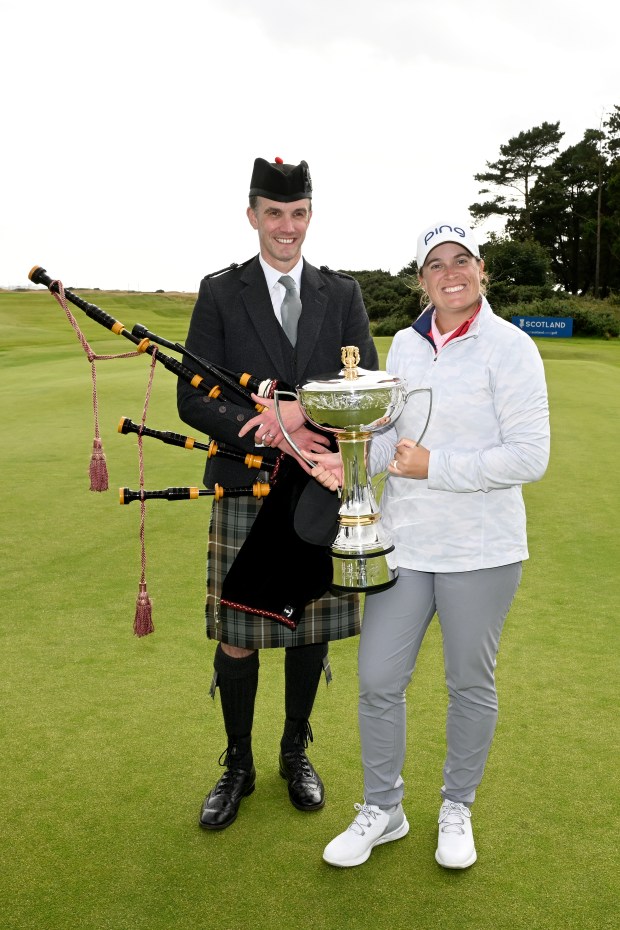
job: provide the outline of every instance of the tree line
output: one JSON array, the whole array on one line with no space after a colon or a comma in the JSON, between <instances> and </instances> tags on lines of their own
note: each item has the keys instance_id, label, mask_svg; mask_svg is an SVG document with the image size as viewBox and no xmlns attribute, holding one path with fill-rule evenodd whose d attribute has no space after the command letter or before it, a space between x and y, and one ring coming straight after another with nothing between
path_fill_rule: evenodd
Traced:
<instances>
[{"instance_id":1,"label":"tree line","mask_svg":"<svg viewBox=\"0 0 620 930\"><path fill-rule=\"evenodd\" d=\"M574 316L576 332L613 336L620 335L620 217L620 106L615 106L601 121L600 129L587 129L580 142L560 150L563 133L558 122L541 124L518 134L500 147L499 157L473 177L480 183L479 200L468 208L475 224L496 216L504 220L504 233L491 235L480 248L490 280L488 295L495 311L508 318L513 314ZM375 335L391 335L408 324L420 311L419 295L413 287L418 269L414 260L395 275L382 271L349 271L360 283Z\"/></svg>"}]
</instances>

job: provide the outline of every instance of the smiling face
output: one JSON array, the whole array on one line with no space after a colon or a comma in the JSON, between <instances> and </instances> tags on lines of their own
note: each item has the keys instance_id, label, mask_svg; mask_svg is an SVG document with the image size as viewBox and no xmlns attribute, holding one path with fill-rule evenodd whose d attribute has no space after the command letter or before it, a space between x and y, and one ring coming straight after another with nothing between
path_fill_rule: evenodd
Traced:
<instances>
[{"instance_id":1,"label":"smiling face","mask_svg":"<svg viewBox=\"0 0 620 930\"><path fill-rule=\"evenodd\" d=\"M471 317L477 307L480 297L481 274L484 267L484 262L476 258L460 244L449 242L438 246L429 253L419 275L420 281L436 309L436 322L441 333L450 332Z\"/></svg>"},{"instance_id":2,"label":"smiling face","mask_svg":"<svg viewBox=\"0 0 620 930\"><path fill-rule=\"evenodd\" d=\"M285 273L291 270L299 260L302 247L311 216L310 199L305 199L288 203L274 201L258 196L256 209L248 208L247 213L250 223L258 232L261 255L266 262L276 269Z\"/></svg>"}]
</instances>

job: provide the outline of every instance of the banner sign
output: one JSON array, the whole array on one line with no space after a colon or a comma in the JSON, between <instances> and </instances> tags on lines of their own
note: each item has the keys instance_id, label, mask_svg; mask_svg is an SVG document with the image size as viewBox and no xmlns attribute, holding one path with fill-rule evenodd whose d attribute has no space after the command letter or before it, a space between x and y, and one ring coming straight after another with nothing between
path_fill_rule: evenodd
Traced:
<instances>
[{"instance_id":1,"label":"banner sign","mask_svg":"<svg viewBox=\"0 0 620 930\"><path fill-rule=\"evenodd\" d=\"M512 316L511 322L530 335L534 337L572 337L573 322L573 318Z\"/></svg>"}]
</instances>

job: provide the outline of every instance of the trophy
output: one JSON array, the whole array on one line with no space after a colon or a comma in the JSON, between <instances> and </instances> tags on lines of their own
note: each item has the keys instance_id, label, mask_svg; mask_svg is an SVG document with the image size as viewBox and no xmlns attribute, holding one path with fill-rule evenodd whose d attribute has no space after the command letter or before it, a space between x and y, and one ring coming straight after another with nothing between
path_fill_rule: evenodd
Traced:
<instances>
[{"instance_id":1,"label":"trophy","mask_svg":"<svg viewBox=\"0 0 620 930\"><path fill-rule=\"evenodd\" d=\"M343 464L343 480L337 535L331 547L333 566L332 588L340 591L373 593L391 587L397 580L398 572L394 557L388 558L395 548L381 524L381 515L367 471L367 460L372 434L388 423L393 423L400 414L407 398L406 381L382 371L369 371L357 367L360 359L359 350L354 346L342 347L343 369L337 373L314 377L296 388L296 396L307 419L316 426L335 434ZM284 429L278 405L278 396L291 392L276 391L274 397L276 414L281 428L289 443L311 468L315 465L296 446Z\"/></svg>"}]
</instances>

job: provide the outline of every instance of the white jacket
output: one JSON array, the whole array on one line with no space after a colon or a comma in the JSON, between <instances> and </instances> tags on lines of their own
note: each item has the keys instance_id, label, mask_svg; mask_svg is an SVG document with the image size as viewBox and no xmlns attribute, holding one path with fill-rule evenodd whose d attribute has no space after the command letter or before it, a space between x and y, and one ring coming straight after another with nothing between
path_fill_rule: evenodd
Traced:
<instances>
[{"instance_id":1,"label":"white jacket","mask_svg":"<svg viewBox=\"0 0 620 930\"><path fill-rule=\"evenodd\" d=\"M387 358L387 370L406 379L408 389L432 388L432 409L428 429L420 445L430 450L429 477L425 480L388 476L380 506L384 525L395 545L396 562L402 567L429 572L469 571L518 562L528 557L525 513L521 484L541 479L549 459L549 422L547 392L542 361L533 339L514 326L495 315L485 298L480 311L467 333L447 343L438 355L425 335L430 329L431 309L425 311L411 327L396 334ZM387 468L399 438L419 439L428 413L429 393L412 395L394 426L375 434L371 443L370 470L373 475Z\"/></svg>"}]
</instances>

